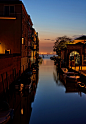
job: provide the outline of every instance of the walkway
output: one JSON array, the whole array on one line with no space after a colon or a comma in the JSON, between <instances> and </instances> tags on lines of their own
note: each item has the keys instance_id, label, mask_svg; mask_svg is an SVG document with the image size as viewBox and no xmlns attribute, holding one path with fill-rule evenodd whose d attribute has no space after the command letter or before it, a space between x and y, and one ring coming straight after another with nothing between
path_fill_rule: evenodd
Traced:
<instances>
[{"instance_id":1,"label":"walkway","mask_svg":"<svg viewBox=\"0 0 86 124\"><path fill-rule=\"evenodd\" d=\"M82 70L80 65L80 69L79 71L79 66L75 66L77 67L72 67L72 69L77 71L78 72L84 75L85 77L86 75L86 66L82 66ZM71 67L70 66L70 68L71 68Z\"/></svg>"}]
</instances>

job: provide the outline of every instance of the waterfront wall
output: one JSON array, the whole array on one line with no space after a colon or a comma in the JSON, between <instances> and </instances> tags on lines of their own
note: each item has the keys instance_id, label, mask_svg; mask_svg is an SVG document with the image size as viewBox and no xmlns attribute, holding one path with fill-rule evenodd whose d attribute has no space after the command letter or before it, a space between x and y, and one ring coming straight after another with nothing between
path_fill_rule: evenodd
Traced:
<instances>
[{"instance_id":1,"label":"waterfront wall","mask_svg":"<svg viewBox=\"0 0 86 124\"><path fill-rule=\"evenodd\" d=\"M16 56L11 54L9 55L0 55L0 93L4 91L6 91L6 89L9 89L9 85L16 79L18 78L21 73L20 71L22 70L20 70L21 64L21 56L17 55L19 56Z\"/></svg>"},{"instance_id":2,"label":"waterfront wall","mask_svg":"<svg viewBox=\"0 0 86 124\"><path fill-rule=\"evenodd\" d=\"M23 3L21 3L23 2L18 0L16 1L0 1L0 55L1 53L0 58L0 93L5 90L8 89L9 89L9 85L19 77L23 72L29 68L31 68L31 64L35 63L37 59L37 57L36 57L39 51L39 44L38 33L32 28L33 24L31 19L27 12ZM11 13L11 9L12 7L12 11ZM8 10L5 9L8 8ZM34 54L31 54L32 53Z\"/></svg>"},{"instance_id":3,"label":"waterfront wall","mask_svg":"<svg viewBox=\"0 0 86 124\"><path fill-rule=\"evenodd\" d=\"M28 67L28 62L29 64L28 59L28 57L25 57L21 58L21 75Z\"/></svg>"}]
</instances>

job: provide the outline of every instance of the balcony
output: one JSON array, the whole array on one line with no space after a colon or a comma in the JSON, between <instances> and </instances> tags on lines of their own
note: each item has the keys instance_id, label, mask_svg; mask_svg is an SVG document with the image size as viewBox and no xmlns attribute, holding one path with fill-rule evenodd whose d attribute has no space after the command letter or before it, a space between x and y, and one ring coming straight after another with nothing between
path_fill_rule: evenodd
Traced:
<instances>
[{"instance_id":1,"label":"balcony","mask_svg":"<svg viewBox=\"0 0 86 124\"><path fill-rule=\"evenodd\" d=\"M16 17L6 17L2 16L2 18L0 15L0 19L8 20L6 19L12 20L16 20Z\"/></svg>"}]
</instances>

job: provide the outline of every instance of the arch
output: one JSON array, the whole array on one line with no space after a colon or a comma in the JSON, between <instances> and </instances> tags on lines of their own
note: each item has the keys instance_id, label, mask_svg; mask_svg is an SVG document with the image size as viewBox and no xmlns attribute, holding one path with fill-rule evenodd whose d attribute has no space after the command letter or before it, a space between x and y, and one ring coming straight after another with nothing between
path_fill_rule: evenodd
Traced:
<instances>
[{"instance_id":1,"label":"arch","mask_svg":"<svg viewBox=\"0 0 86 124\"><path fill-rule=\"evenodd\" d=\"M70 59L69 57L70 61L69 59L70 63L70 66L72 63L73 67L75 65L80 65L81 63L80 55L79 52L75 51L72 51L70 54ZM73 66L73 64L74 64L74 65Z\"/></svg>"},{"instance_id":2,"label":"arch","mask_svg":"<svg viewBox=\"0 0 86 124\"><path fill-rule=\"evenodd\" d=\"M81 49L70 49L69 51L68 49L68 54L69 56L71 52L75 51L80 54L81 57L82 54Z\"/></svg>"},{"instance_id":3,"label":"arch","mask_svg":"<svg viewBox=\"0 0 86 124\"><path fill-rule=\"evenodd\" d=\"M82 66L82 58L83 48L83 44L68 44L67 46L67 50L66 54L68 54L66 56L67 66L70 66L70 53L74 51L77 51L79 53L80 57L80 63Z\"/></svg>"}]
</instances>

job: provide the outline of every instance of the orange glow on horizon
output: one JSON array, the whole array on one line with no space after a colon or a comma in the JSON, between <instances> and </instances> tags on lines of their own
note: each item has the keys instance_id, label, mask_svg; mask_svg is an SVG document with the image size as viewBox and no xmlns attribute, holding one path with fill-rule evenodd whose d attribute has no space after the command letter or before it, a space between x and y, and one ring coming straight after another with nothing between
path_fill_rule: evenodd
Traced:
<instances>
[{"instance_id":1,"label":"orange glow on horizon","mask_svg":"<svg viewBox=\"0 0 86 124\"><path fill-rule=\"evenodd\" d=\"M47 55L48 54L55 54L53 55L57 54L54 52L40 52L38 53L42 55L43 54Z\"/></svg>"}]
</instances>

